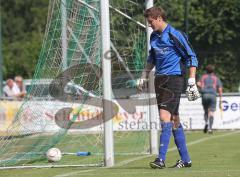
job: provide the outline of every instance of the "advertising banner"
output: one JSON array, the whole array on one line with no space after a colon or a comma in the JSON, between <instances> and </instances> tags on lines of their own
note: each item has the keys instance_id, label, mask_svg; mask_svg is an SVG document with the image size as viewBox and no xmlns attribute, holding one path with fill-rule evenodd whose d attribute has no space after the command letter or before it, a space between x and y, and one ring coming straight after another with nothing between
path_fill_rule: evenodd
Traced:
<instances>
[{"instance_id":1,"label":"advertising banner","mask_svg":"<svg viewBox=\"0 0 240 177\"><path fill-rule=\"evenodd\" d=\"M100 107L75 103L71 103L56 101L30 101L22 105L22 102L18 101L0 101L0 131L2 135L13 122L16 114L18 112L18 125L16 130L18 133L25 134L40 132L55 132L61 129L68 129L76 131L103 131L103 122L102 117L103 113L103 109ZM161 129L160 124L159 117L156 105L153 105L155 114L150 114L154 117L154 121L150 122L149 113L150 110L148 105L139 105L135 106L131 104L122 106L115 100L114 102L117 107L117 111L113 118L113 130L118 131L134 131L156 129ZM214 118L213 129L240 129L240 96L224 96L222 100L222 110L220 109L219 98L217 100L217 107ZM181 122L185 130L194 130L203 129L205 124L204 119L204 113L201 102L201 99L191 102L186 99L188 98L182 98L179 109ZM136 112L131 112L123 108L129 108L134 106ZM61 114L59 114L60 110L65 110ZM85 123L85 128L82 128L83 123ZM69 127L65 127L65 125L72 125ZM21 111L17 111L21 107ZM128 104L128 101L124 102Z\"/></svg>"},{"instance_id":2,"label":"advertising banner","mask_svg":"<svg viewBox=\"0 0 240 177\"><path fill-rule=\"evenodd\" d=\"M214 115L214 120L213 129L240 129L240 96L224 96L222 99L222 111L220 108L220 101L218 96L217 100L217 104L216 111ZM205 124L204 119L204 113L201 101L201 99L199 99L193 102L189 102L186 98L182 98L180 106L180 114L181 120L186 130L187 129L203 129Z\"/></svg>"}]
</instances>

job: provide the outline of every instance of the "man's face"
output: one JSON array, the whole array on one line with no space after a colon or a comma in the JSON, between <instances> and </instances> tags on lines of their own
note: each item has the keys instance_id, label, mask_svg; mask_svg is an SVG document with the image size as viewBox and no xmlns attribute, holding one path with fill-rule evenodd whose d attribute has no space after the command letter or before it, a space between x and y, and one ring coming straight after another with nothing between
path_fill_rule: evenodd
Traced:
<instances>
[{"instance_id":1,"label":"man's face","mask_svg":"<svg viewBox=\"0 0 240 177\"><path fill-rule=\"evenodd\" d=\"M13 88L14 84L14 81L13 80L9 80L8 79L7 84L10 88Z\"/></svg>"},{"instance_id":2,"label":"man's face","mask_svg":"<svg viewBox=\"0 0 240 177\"><path fill-rule=\"evenodd\" d=\"M23 84L22 80L15 80L15 81L18 86L22 86Z\"/></svg>"},{"instance_id":3,"label":"man's face","mask_svg":"<svg viewBox=\"0 0 240 177\"><path fill-rule=\"evenodd\" d=\"M162 18L160 17L159 17L156 19L155 19L151 17L148 17L146 18L149 25L149 27L150 27L154 30L152 31L157 31L161 29L163 22Z\"/></svg>"}]
</instances>

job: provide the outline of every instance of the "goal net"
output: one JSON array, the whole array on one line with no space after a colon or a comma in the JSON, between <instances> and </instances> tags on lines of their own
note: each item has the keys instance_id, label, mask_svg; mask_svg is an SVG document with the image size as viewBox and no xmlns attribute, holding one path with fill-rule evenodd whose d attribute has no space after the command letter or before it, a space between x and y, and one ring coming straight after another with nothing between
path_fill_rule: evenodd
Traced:
<instances>
[{"instance_id":1,"label":"goal net","mask_svg":"<svg viewBox=\"0 0 240 177\"><path fill-rule=\"evenodd\" d=\"M63 159L55 165L103 166L104 149L103 145L102 96L101 40L100 29L100 0L49 0L48 18L42 47L30 88L27 94L9 127L1 133L0 144L0 167L22 165L26 166L43 165L48 164L45 153L50 147L57 147L63 152ZM128 107L134 106L119 103L118 100L128 99L137 94L134 84L143 67L146 56L146 38L143 14L144 2L133 0L110 0L110 8L112 80L114 104L118 107L118 111L113 119L114 137L114 152L117 157L117 161L126 159L131 155L138 155L149 152L149 137L147 119L142 119L147 116L147 111L138 106L135 112L128 111Z\"/></svg>"}]
</instances>

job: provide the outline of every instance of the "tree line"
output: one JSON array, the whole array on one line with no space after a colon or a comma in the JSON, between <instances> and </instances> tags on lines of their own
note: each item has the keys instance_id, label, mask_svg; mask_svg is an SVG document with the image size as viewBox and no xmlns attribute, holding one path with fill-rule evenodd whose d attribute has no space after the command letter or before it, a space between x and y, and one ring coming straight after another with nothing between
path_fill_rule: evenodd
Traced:
<instances>
[{"instance_id":1,"label":"tree line","mask_svg":"<svg viewBox=\"0 0 240 177\"><path fill-rule=\"evenodd\" d=\"M189 38L197 54L199 61L199 67L198 76L204 72L204 67L208 64L214 64L216 67L216 72L220 77L223 82L225 91L232 92L236 92L240 83L240 54L239 47L240 35L239 31L240 27L240 0L188 0L189 5L188 12L188 23L189 21L188 34ZM49 0L3 0L1 4L2 34L3 44L3 67L4 79L20 74L25 78L31 78L33 75L40 51L44 34L47 18ZM184 0L159 0L155 2L156 7L160 5L167 10L168 16L168 22L177 28L183 31L185 30L184 20L185 8ZM137 11L136 14L137 19L141 18L142 11ZM145 0L141 0L141 5L143 6ZM123 1L127 0L119 0Z\"/></svg>"}]
</instances>

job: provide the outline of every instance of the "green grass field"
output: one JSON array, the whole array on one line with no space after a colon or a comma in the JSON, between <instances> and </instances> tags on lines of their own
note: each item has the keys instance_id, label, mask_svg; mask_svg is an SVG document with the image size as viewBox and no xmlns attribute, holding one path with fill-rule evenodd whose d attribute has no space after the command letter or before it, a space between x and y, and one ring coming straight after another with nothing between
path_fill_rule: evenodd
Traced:
<instances>
[{"instance_id":1,"label":"green grass field","mask_svg":"<svg viewBox=\"0 0 240 177\"><path fill-rule=\"evenodd\" d=\"M186 135L190 154L194 165L190 168L184 169L151 169L148 164L156 157L148 155L135 156L127 155L129 156L116 155L115 158L116 165L112 168L80 167L52 168L30 169L22 169L0 170L0 177L72 177L85 176L104 177L130 177L134 176L139 177L153 177L157 176L170 177L240 177L240 170L239 166L240 162L240 145L239 141L240 137L240 131L217 131L212 135L204 134L201 132L187 132ZM173 165L179 158L179 156L172 139L168 153L166 165L169 166ZM71 161L72 160L69 156L67 160ZM127 148L131 148L131 142Z\"/></svg>"}]
</instances>

